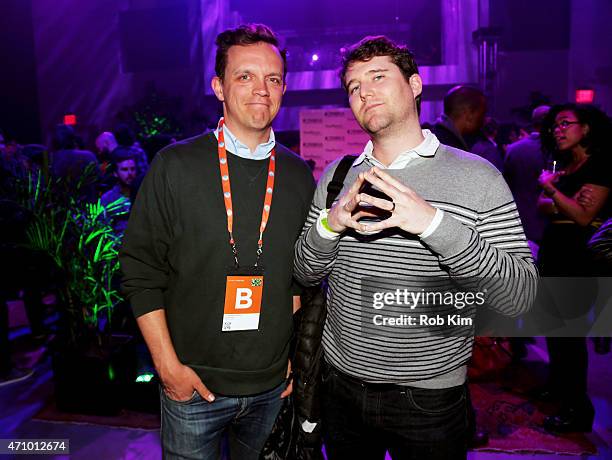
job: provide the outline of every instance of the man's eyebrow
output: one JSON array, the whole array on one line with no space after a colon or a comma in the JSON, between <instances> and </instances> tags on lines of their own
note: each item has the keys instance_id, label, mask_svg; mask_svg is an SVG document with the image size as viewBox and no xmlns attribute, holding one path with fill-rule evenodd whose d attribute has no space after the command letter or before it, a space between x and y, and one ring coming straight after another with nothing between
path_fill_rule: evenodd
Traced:
<instances>
[{"instance_id":1,"label":"man's eyebrow","mask_svg":"<svg viewBox=\"0 0 612 460\"><path fill-rule=\"evenodd\" d=\"M379 68L375 69L367 70L366 75L370 75L376 73L382 73L387 72L390 70L387 68ZM356 79L350 79L346 84L347 89Z\"/></svg>"},{"instance_id":2,"label":"man's eyebrow","mask_svg":"<svg viewBox=\"0 0 612 460\"><path fill-rule=\"evenodd\" d=\"M386 68L380 68L378 69L372 69L366 72L366 74L378 73L382 72L386 72L390 69Z\"/></svg>"},{"instance_id":3,"label":"man's eyebrow","mask_svg":"<svg viewBox=\"0 0 612 460\"><path fill-rule=\"evenodd\" d=\"M238 68L231 74L233 75L250 74L255 73L249 68L245 67L243 68ZM275 76L283 77L283 74L280 72L272 72L268 74L267 73L266 77Z\"/></svg>"}]
</instances>

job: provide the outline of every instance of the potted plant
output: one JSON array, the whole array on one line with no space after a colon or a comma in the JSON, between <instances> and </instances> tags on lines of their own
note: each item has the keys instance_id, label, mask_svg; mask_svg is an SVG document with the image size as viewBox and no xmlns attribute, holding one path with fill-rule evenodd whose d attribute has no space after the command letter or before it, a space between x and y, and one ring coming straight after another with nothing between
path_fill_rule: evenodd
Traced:
<instances>
[{"instance_id":1,"label":"potted plant","mask_svg":"<svg viewBox=\"0 0 612 460\"><path fill-rule=\"evenodd\" d=\"M60 410L111 415L120 411L120 400L116 390L121 383L125 357L120 351L127 338L112 336L109 328L113 309L122 300L116 285L119 267L118 252L121 237L114 232L111 223L113 218L126 213L122 198L104 208L98 200L91 202L84 198L97 178L96 168L88 167L78 181L69 187L61 181L49 178L43 172L26 174L15 179L18 202L31 213L26 232L27 247L31 250L44 252L52 259L60 275L58 286L60 313L60 325L53 347L53 364L57 406Z\"/></svg>"}]
</instances>

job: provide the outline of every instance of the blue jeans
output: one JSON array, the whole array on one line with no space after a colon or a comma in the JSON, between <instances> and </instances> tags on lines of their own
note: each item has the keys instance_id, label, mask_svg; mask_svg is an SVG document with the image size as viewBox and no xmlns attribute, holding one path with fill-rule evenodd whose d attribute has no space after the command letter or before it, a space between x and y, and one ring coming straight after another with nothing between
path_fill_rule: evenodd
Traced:
<instances>
[{"instance_id":1,"label":"blue jeans","mask_svg":"<svg viewBox=\"0 0 612 460\"><path fill-rule=\"evenodd\" d=\"M323 375L322 426L328 460L384 459L387 449L394 460L458 460L467 458L467 385L443 389L427 389L389 384L369 384L342 373L326 364Z\"/></svg>"},{"instance_id":2,"label":"blue jeans","mask_svg":"<svg viewBox=\"0 0 612 460\"><path fill-rule=\"evenodd\" d=\"M213 403L206 402L196 391L190 400L183 402L173 401L161 389L161 438L164 459L182 459L219 460L221 453L221 441L227 432L230 453L232 460L258 460L260 452L268 437L281 406L280 395L287 385L283 383L271 390L256 395L239 397L226 397L217 395Z\"/></svg>"}]
</instances>

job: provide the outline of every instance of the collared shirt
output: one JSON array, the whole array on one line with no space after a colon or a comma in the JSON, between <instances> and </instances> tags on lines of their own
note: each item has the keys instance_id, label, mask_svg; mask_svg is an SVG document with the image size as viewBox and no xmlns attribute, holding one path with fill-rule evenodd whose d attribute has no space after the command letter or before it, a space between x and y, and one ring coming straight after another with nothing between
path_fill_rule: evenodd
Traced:
<instances>
[{"instance_id":1,"label":"collared shirt","mask_svg":"<svg viewBox=\"0 0 612 460\"><path fill-rule=\"evenodd\" d=\"M429 130L422 130L424 141L412 149L401 153L388 167L384 165L373 156L373 145L372 141L368 141L363 152L354 162L352 166L354 167L366 161L372 165L384 169L402 169L406 167L411 160L420 157L433 157L440 144L436 136ZM328 210L323 210L316 222L316 228L318 232L323 238L333 240L339 238L341 234L327 229L323 224L323 220L327 218L327 214ZM421 238L425 238L432 234L439 226L442 220L444 213L441 209L437 208L434 217L427 228L417 236Z\"/></svg>"},{"instance_id":2,"label":"collared shirt","mask_svg":"<svg viewBox=\"0 0 612 460\"><path fill-rule=\"evenodd\" d=\"M354 161L353 166L354 167L367 160L370 165L385 169L402 169L406 167L410 161L419 157L433 157L440 144L436 136L428 129L422 130L424 139L419 145L407 151L400 153L389 166L386 166L374 157L373 152L373 144L370 139L366 145L361 155Z\"/></svg>"},{"instance_id":3,"label":"collared shirt","mask_svg":"<svg viewBox=\"0 0 612 460\"><path fill-rule=\"evenodd\" d=\"M274 132L271 128L269 139L266 143L259 144L253 153L246 145L236 138L236 137L228 128L225 123L223 127L224 133L224 137L226 146L226 150L240 157L248 159L261 160L267 159L271 154L271 152L275 146L275 137ZM218 129L215 129L214 133L216 138L218 139Z\"/></svg>"}]
</instances>

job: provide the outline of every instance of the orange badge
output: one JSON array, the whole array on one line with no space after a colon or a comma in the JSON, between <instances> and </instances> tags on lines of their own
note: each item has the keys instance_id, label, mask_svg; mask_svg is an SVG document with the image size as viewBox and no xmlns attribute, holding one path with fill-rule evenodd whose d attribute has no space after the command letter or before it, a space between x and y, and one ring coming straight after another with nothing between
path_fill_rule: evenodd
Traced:
<instances>
[{"instance_id":1,"label":"orange badge","mask_svg":"<svg viewBox=\"0 0 612 460\"><path fill-rule=\"evenodd\" d=\"M232 275L227 277L222 331L249 330L258 329L263 290L263 276L259 275L248 275L240 276Z\"/></svg>"}]
</instances>

